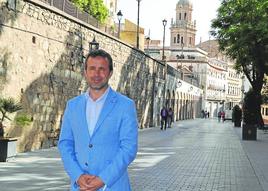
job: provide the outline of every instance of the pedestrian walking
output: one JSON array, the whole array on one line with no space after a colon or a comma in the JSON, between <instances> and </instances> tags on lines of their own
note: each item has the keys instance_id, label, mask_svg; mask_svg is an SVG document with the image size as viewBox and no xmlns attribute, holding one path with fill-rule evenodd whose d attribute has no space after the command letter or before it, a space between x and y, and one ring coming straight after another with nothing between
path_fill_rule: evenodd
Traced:
<instances>
[{"instance_id":1,"label":"pedestrian walking","mask_svg":"<svg viewBox=\"0 0 268 191\"><path fill-rule=\"evenodd\" d=\"M169 107L167 120L168 124L168 128L171 128L171 125L173 121L174 113L171 107L170 109Z\"/></svg>"},{"instance_id":2,"label":"pedestrian walking","mask_svg":"<svg viewBox=\"0 0 268 191\"><path fill-rule=\"evenodd\" d=\"M226 121L225 120L225 112L223 110L221 113L222 122Z\"/></svg>"},{"instance_id":3,"label":"pedestrian walking","mask_svg":"<svg viewBox=\"0 0 268 191\"><path fill-rule=\"evenodd\" d=\"M201 112L201 117L204 118L205 118L205 111L203 109Z\"/></svg>"},{"instance_id":4,"label":"pedestrian walking","mask_svg":"<svg viewBox=\"0 0 268 191\"><path fill-rule=\"evenodd\" d=\"M210 114L211 113L207 112L207 116L209 119Z\"/></svg>"},{"instance_id":5,"label":"pedestrian walking","mask_svg":"<svg viewBox=\"0 0 268 191\"><path fill-rule=\"evenodd\" d=\"M108 84L110 78L113 72L113 62L111 56L103 50L96 50L89 53L86 59L84 72L89 88L85 93L74 98L68 101L65 109L58 146L65 169L70 178L71 186L70 190L74 191L83 190L101 191L106 190L118 190L131 191L127 169L131 162L135 159L137 151L137 145L138 127L136 111L134 101L121 94L114 91Z\"/></svg>"},{"instance_id":6,"label":"pedestrian walking","mask_svg":"<svg viewBox=\"0 0 268 191\"><path fill-rule=\"evenodd\" d=\"M218 123L219 122L221 121L221 117L222 115L220 110L217 115L218 119Z\"/></svg>"},{"instance_id":7,"label":"pedestrian walking","mask_svg":"<svg viewBox=\"0 0 268 191\"><path fill-rule=\"evenodd\" d=\"M164 127L164 131L165 129L166 131L167 123L168 112L165 106L161 109L160 116L161 114L161 129L162 131Z\"/></svg>"}]
</instances>

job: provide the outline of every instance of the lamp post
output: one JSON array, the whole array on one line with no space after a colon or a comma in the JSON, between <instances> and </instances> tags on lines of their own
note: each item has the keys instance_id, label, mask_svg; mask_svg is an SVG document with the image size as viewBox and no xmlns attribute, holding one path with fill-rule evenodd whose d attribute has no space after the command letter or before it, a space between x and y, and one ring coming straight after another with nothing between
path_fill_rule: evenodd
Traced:
<instances>
[{"instance_id":1,"label":"lamp post","mask_svg":"<svg viewBox=\"0 0 268 191\"><path fill-rule=\"evenodd\" d=\"M182 68L183 69L182 59L184 59L183 48L184 48L184 44L185 43L181 42L181 79L184 80L183 78L184 78L183 72Z\"/></svg>"},{"instance_id":2,"label":"lamp post","mask_svg":"<svg viewBox=\"0 0 268 191\"><path fill-rule=\"evenodd\" d=\"M176 55L177 63L177 71L179 68L179 62L180 56L178 55Z\"/></svg>"},{"instance_id":3,"label":"lamp post","mask_svg":"<svg viewBox=\"0 0 268 191\"><path fill-rule=\"evenodd\" d=\"M136 45L138 50L139 48L139 19L140 5L140 1L142 0L137 0L138 4L138 9L137 22L137 35L136 33L137 37L136 39L137 39Z\"/></svg>"},{"instance_id":4,"label":"lamp post","mask_svg":"<svg viewBox=\"0 0 268 191\"><path fill-rule=\"evenodd\" d=\"M166 98L167 100L167 94L166 96L167 92L167 79L168 67L166 61L165 63L165 76L164 91L164 105L167 106L167 102ZM167 20L165 18L163 21L162 19L163 28L164 26L163 37L163 41L162 56L162 60L164 63L165 59L164 51L165 39L165 28L167 24Z\"/></svg>"},{"instance_id":5,"label":"lamp post","mask_svg":"<svg viewBox=\"0 0 268 191\"><path fill-rule=\"evenodd\" d=\"M163 29L164 29L163 34L163 42L162 55L162 61L166 60L165 59L164 51L165 41L165 28L167 24L167 20L165 18L163 21L162 19Z\"/></svg>"},{"instance_id":6,"label":"lamp post","mask_svg":"<svg viewBox=\"0 0 268 191\"><path fill-rule=\"evenodd\" d=\"M148 37L147 35L146 39L147 47L147 53L149 56L149 50L150 40L151 40L149 35Z\"/></svg>"},{"instance_id":7,"label":"lamp post","mask_svg":"<svg viewBox=\"0 0 268 191\"><path fill-rule=\"evenodd\" d=\"M118 39L120 39L120 34L121 20L123 15L120 9L117 14L118 22L119 20L118 29Z\"/></svg>"},{"instance_id":8,"label":"lamp post","mask_svg":"<svg viewBox=\"0 0 268 191\"><path fill-rule=\"evenodd\" d=\"M89 52L99 49L99 44L95 39L95 35L93 39L90 43L89 41Z\"/></svg>"}]
</instances>

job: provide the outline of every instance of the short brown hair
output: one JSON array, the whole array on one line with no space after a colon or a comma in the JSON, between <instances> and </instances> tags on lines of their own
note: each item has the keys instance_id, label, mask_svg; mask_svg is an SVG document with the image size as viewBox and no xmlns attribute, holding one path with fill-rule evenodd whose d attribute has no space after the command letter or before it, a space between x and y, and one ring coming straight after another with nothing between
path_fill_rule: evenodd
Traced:
<instances>
[{"instance_id":1,"label":"short brown hair","mask_svg":"<svg viewBox=\"0 0 268 191\"><path fill-rule=\"evenodd\" d=\"M108 60L109 68L110 71L113 71L113 61L111 55L105 51L101 49L96 49L98 50L94 50L89 53L86 58L85 63L85 70L87 70L87 62L90 57L94 58L99 56L107 59Z\"/></svg>"}]
</instances>

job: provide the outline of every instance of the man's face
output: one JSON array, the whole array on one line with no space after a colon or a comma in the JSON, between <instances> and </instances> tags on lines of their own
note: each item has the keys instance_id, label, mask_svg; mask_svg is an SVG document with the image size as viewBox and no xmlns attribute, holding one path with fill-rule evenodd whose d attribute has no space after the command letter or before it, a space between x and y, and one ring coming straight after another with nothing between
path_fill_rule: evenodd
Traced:
<instances>
[{"instance_id":1,"label":"man's face","mask_svg":"<svg viewBox=\"0 0 268 191\"><path fill-rule=\"evenodd\" d=\"M108 82L110 78L112 75L112 71L109 70L109 63L107 59L99 56L95 57L90 57L87 62L87 68L85 71L85 76L90 88L93 90L100 90L104 89L108 86Z\"/></svg>"}]
</instances>

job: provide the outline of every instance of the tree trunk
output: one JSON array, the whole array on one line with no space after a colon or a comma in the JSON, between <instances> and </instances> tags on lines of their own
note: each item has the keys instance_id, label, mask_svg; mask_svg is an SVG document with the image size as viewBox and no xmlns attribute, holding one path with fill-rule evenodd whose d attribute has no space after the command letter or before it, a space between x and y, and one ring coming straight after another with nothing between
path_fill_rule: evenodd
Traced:
<instances>
[{"instance_id":1,"label":"tree trunk","mask_svg":"<svg viewBox=\"0 0 268 191\"><path fill-rule=\"evenodd\" d=\"M256 109L257 114L256 112L257 118L257 123L259 128L263 128L264 126L263 117L262 119L261 110L261 106L262 102L261 101L257 101L257 111ZM262 100L261 94L260 92L258 96L258 93L255 94L257 94L256 96L258 100Z\"/></svg>"},{"instance_id":2,"label":"tree trunk","mask_svg":"<svg viewBox=\"0 0 268 191\"><path fill-rule=\"evenodd\" d=\"M4 127L1 121L0 123L0 138L4 136Z\"/></svg>"}]
</instances>

